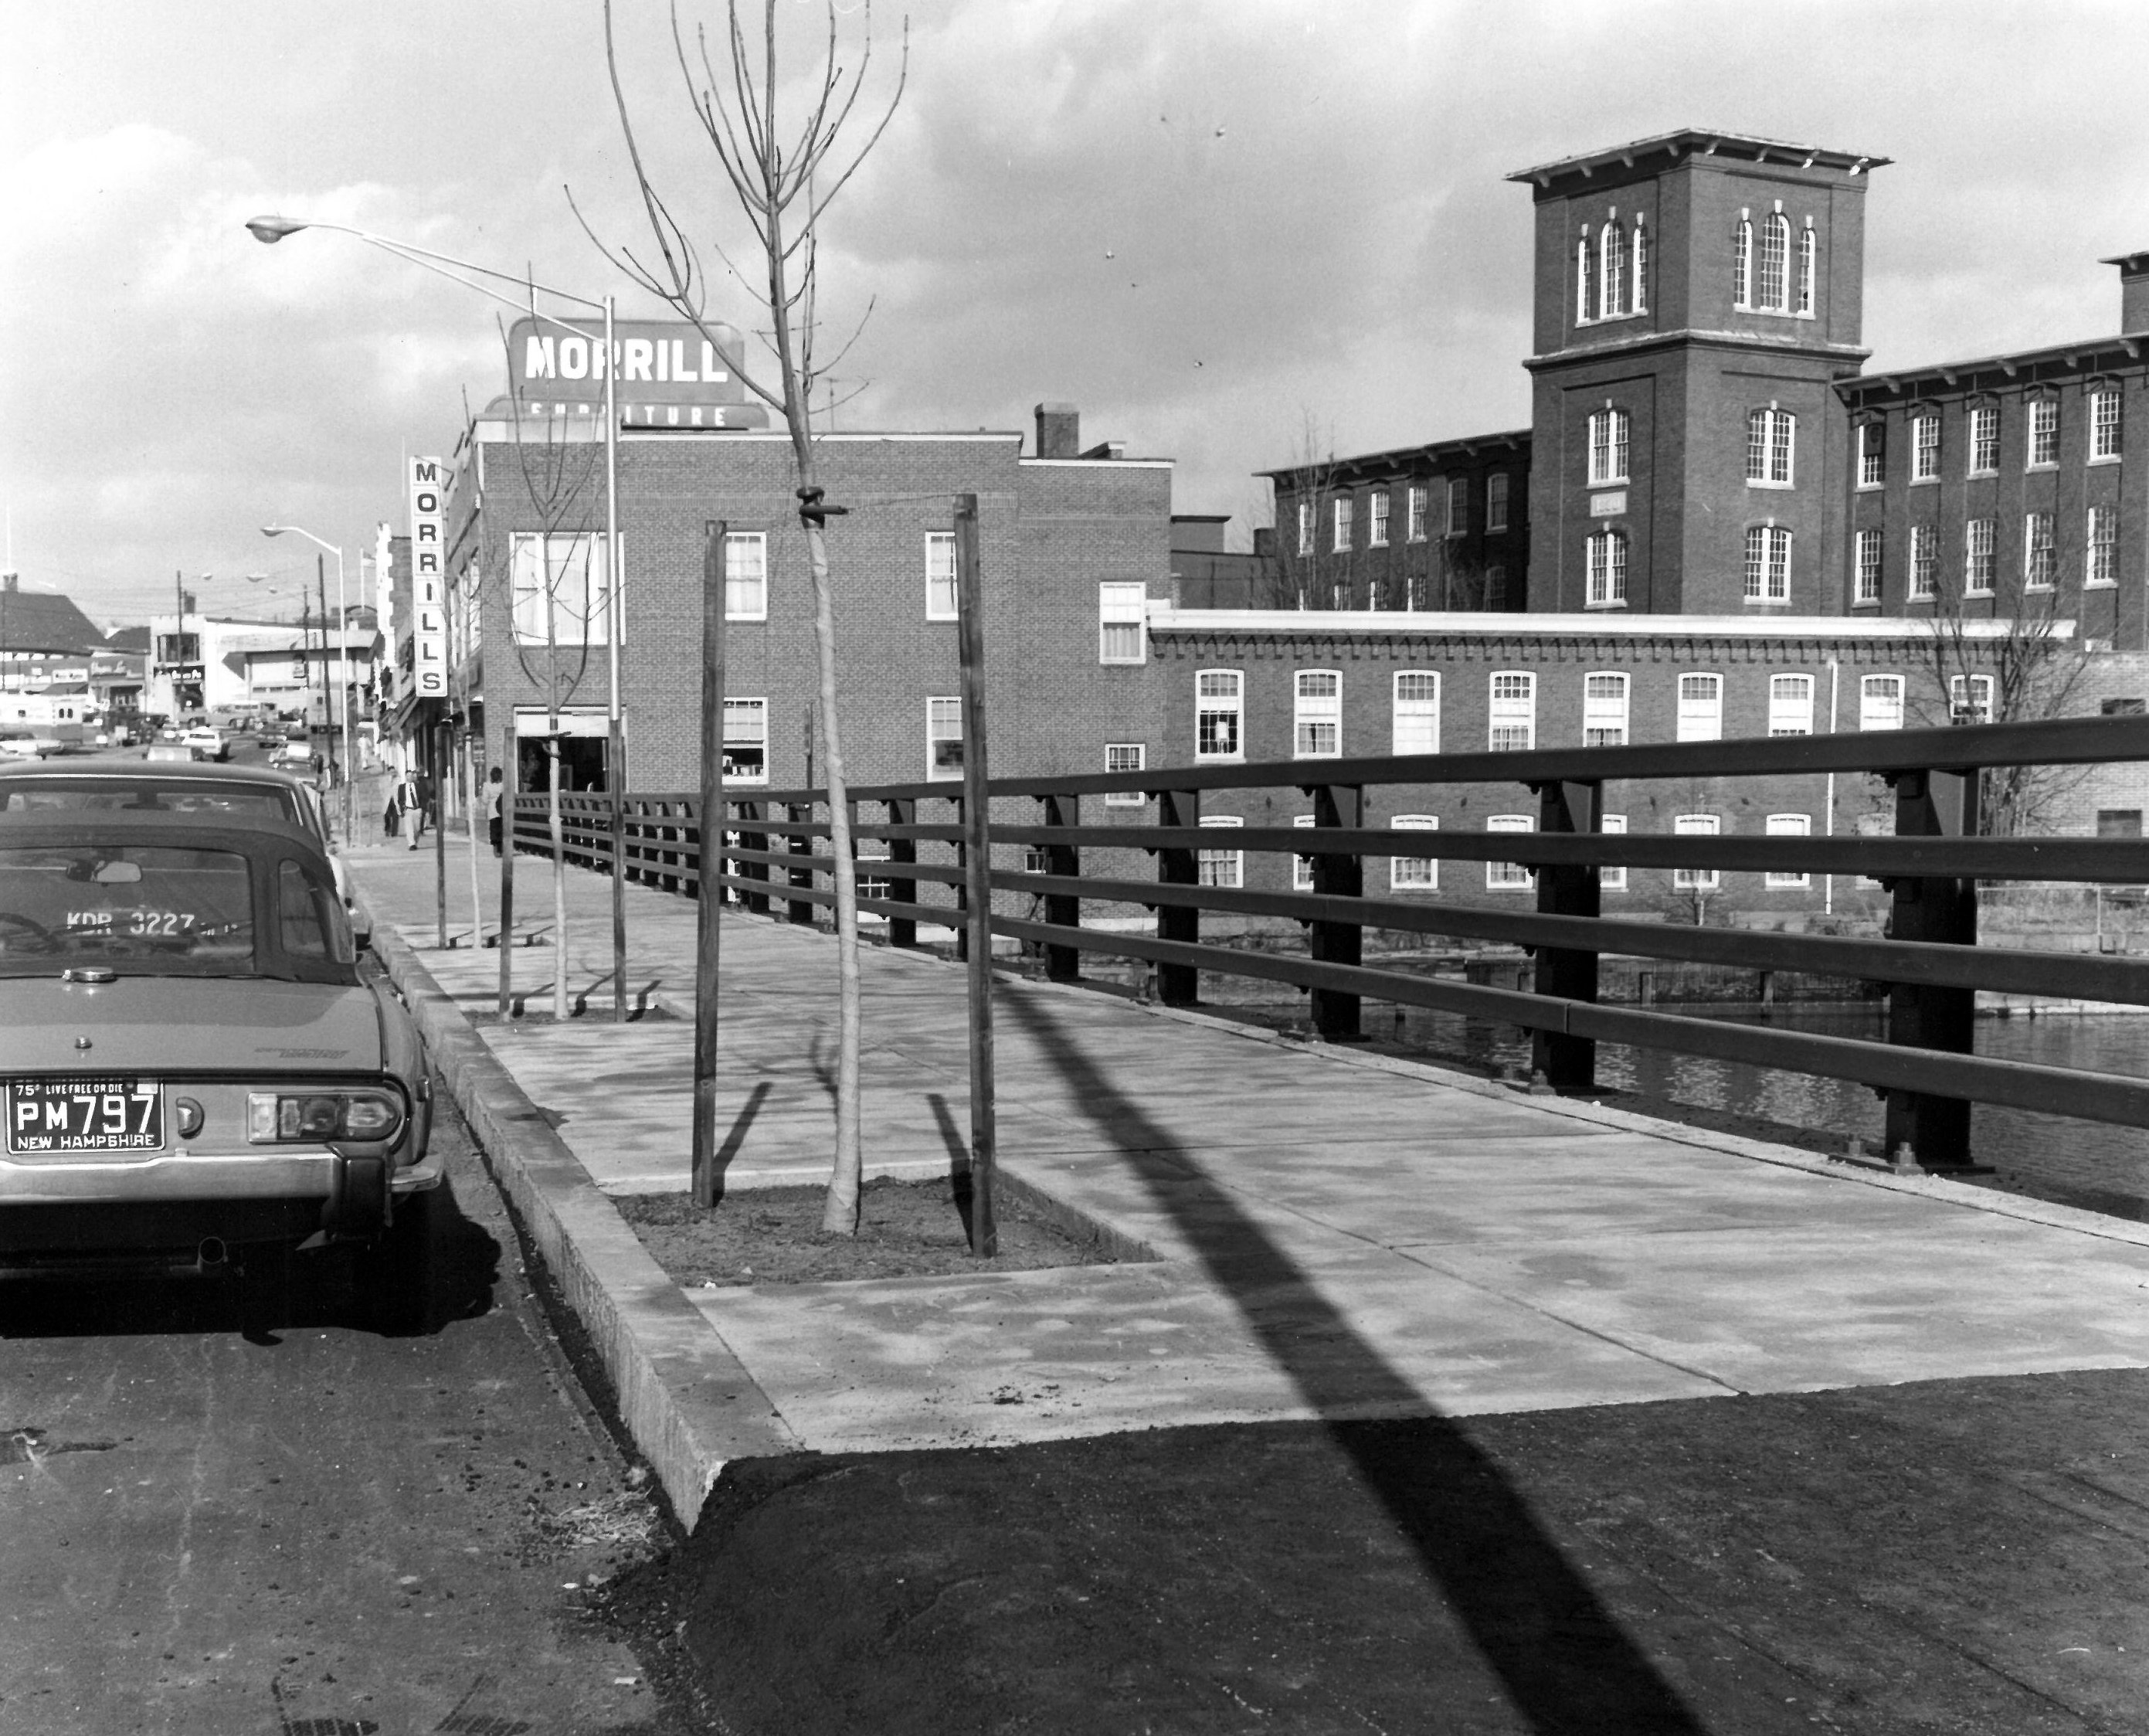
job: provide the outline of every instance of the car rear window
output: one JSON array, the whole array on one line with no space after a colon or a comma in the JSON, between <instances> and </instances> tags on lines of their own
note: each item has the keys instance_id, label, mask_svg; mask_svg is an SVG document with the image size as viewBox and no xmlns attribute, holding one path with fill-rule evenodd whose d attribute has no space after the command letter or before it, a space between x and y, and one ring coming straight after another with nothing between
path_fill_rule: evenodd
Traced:
<instances>
[{"instance_id":1,"label":"car rear window","mask_svg":"<svg viewBox=\"0 0 2149 1736\"><path fill-rule=\"evenodd\" d=\"M0 787L0 813L41 814L72 811L166 812L246 820L268 820L302 826L307 823L294 791L272 785L218 784L204 779L193 782L99 778L70 781L53 779Z\"/></svg>"}]
</instances>

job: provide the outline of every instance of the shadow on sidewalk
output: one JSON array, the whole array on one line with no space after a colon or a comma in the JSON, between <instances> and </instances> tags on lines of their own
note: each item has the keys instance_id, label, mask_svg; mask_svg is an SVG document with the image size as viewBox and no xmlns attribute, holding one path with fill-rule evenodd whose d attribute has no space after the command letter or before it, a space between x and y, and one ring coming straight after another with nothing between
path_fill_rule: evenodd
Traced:
<instances>
[{"instance_id":1,"label":"shadow on sidewalk","mask_svg":"<svg viewBox=\"0 0 2149 1736\"><path fill-rule=\"evenodd\" d=\"M1517 1711L1543 1733L1614 1728L1699 1735L1704 1727L1615 1621L1537 1520L1496 1463L1452 1422L1436 1416L1415 1425L1425 1451L1404 1460L1380 1445L1393 1429L1347 1420L1372 1413L1427 1413L1431 1408L1407 1379L1389 1365L1225 1190L1188 1188L1204 1172L1176 1147L1172 1135L1117 1089L1109 1069L1091 1060L1039 997L1003 991L998 1001L1071 1087L1099 1131L1111 1140L1197 1250L1199 1259L1313 1411L1326 1419L1331 1437L1409 1542L1432 1582L1502 1680ZM1457 1524L1457 1494L1467 1488L1471 1522Z\"/></svg>"}]
</instances>

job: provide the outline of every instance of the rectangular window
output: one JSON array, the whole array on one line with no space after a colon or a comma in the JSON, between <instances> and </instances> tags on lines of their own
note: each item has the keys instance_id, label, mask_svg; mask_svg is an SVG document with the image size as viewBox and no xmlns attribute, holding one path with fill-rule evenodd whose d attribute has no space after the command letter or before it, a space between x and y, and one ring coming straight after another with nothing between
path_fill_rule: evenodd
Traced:
<instances>
[{"instance_id":1,"label":"rectangular window","mask_svg":"<svg viewBox=\"0 0 2149 1736\"><path fill-rule=\"evenodd\" d=\"M2088 586L2105 588L2116 584L2117 513L2115 508L2093 506L2087 510L2085 583Z\"/></svg>"},{"instance_id":2,"label":"rectangular window","mask_svg":"<svg viewBox=\"0 0 2149 1736\"><path fill-rule=\"evenodd\" d=\"M1389 545L1389 515L1390 496L1386 491L1376 491L1370 498L1369 546L1384 547Z\"/></svg>"},{"instance_id":3,"label":"rectangular window","mask_svg":"<svg viewBox=\"0 0 2149 1736\"><path fill-rule=\"evenodd\" d=\"M1599 890L1624 891L1627 887L1627 868L1623 863L1603 865L1599 870ZM1599 817L1599 830L1603 834L1624 836L1628 831L1627 816L1623 813L1602 813Z\"/></svg>"},{"instance_id":4,"label":"rectangular window","mask_svg":"<svg viewBox=\"0 0 2149 1736\"><path fill-rule=\"evenodd\" d=\"M1930 525L1916 525L1911 528L1911 552L1909 595L1912 599L1930 599L1936 594L1938 551L1936 527Z\"/></svg>"},{"instance_id":5,"label":"rectangular window","mask_svg":"<svg viewBox=\"0 0 2149 1736\"><path fill-rule=\"evenodd\" d=\"M1931 482L1939 480L1940 467L1940 423L1937 414L1928 413L1914 418L1911 424L1913 453L1912 481L1915 482Z\"/></svg>"},{"instance_id":6,"label":"rectangular window","mask_svg":"<svg viewBox=\"0 0 2149 1736\"><path fill-rule=\"evenodd\" d=\"M1722 736L1722 677L1714 673L1683 674L1678 677L1676 740L1682 742L1719 740Z\"/></svg>"},{"instance_id":7,"label":"rectangular window","mask_svg":"<svg viewBox=\"0 0 2149 1736\"><path fill-rule=\"evenodd\" d=\"M1749 412L1747 452L1747 481L1750 486L1789 487L1794 481L1794 447L1796 418L1792 413L1773 406Z\"/></svg>"},{"instance_id":8,"label":"rectangular window","mask_svg":"<svg viewBox=\"0 0 2149 1736\"><path fill-rule=\"evenodd\" d=\"M1717 890L1721 878L1718 871L1711 868L1684 868L1673 869L1673 884L1675 889L1704 891ZM1715 837L1720 833L1720 818L1712 814L1685 814L1674 817L1674 835L1680 837Z\"/></svg>"},{"instance_id":9,"label":"rectangular window","mask_svg":"<svg viewBox=\"0 0 2149 1736\"><path fill-rule=\"evenodd\" d=\"M2055 398L2034 399L2030 402L2026 461L2028 467L2051 466L2058 463L2059 403Z\"/></svg>"},{"instance_id":10,"label":"rectangular window","mask_svg":"<svg viewBox=\"0 0 2149 1736\"><path fill-rule=\"evenodd\" d=\"M1349 551L1352 546L1353 501L1348 496L1339 496L1332 503L1332 551Z\"/></svg>"},{"instance_id":11,"label":"rectangular window","mask_svg":"<svg viewBox=\"0 0 2149 1736\"><path fill-rule=\"evenodd\" d=\"M1100 663L1109 665L1139 665L1145 662L1145 586L1140 582L1115 582L1100 584Z\"/></svg>"},{"instance_id":12,"label":"rectangular window","mask_svg":"<svg viewBox=\"0 0 2149 1736\"><path fill-rule=\"evenodd\" d=\"M1629 419L1626 411L1608 406L1589 415L1588 481L1591 486L1628 481Z\"/></svg>"},{"instance_id":13,"label":"rectangular window","mask_svg":"<svg viewBox=\"0 0 2149 1736\"><path fill-rule=\"evenodd\" d=\"M1437 889L1437 861L1435 858L1392 856L1391 859L1391 890L1430 891ZM1391 830L1433 832L1438 829L1438 818L1433 815L1405 814L1392 818Z\"/></svg>"},{"instance_id":14,"label":"rectangular window","mask_svg":"<svg viewBox=\"0 0 2149 1736\"><path fill-rule=\"evenodd\" d=\"M737 698L726 696L722 723L722 776L726 782L765 783L768 781L768 702L764 697Z\"/></svg>"},{"instance_id":15,"label":"rectangular window","mask_svg":"<svg viewBox=\"0 0 2149 1736\"><path fill-rule=\"evenodd\" d=\"M964 772L962 713L962 702L959 696L928 698L928 780L960 780Z\"/></svg>"},{"instance_id":16,"label":"rectangular window","mask_svg":"<svg viewBox=\"0 0 2149 1736\"><path fill-rule=\"evenodd\" d=\"M1295 854L1293 858L1293 890L1309 893L1315 889L1315 859L1311 855ZM1311 829L1316 824L1316 817L1311 814L1294 816L1292 823L1295 829Z\"/></svg>"},{"instance_id":17,"label":"rectangular window","mask_svg":"<svg viewBox=\"0 0 2149 1736\"><path fill-rule=\"evenodd\" d=\"M957 581L955 537L953 532L930 532L926 535L925 561L927 590L927 619L937 621L953 621L959 618L959 608Z\"/></svg>"},{"instance_id":18,"label":"rectangular window","mask_svg":"<svg viewBox=\"0 0 2149 1736\"><path fill-rule=\"evenodd\" d=\"M1522 864L1509 862L1488 861L1486 865L1486 886L1488 890L1527 890L1533 884L1531 869ZM1487 832L1528 833L1535 830L1534 818L1529 815L1497 814L1487 818Z\"/></svg>"},{"instance_id":19,"label":"rectangular window","mask_svg":"<svg viewBox=\"0 0 2149 1736\"><path fill-rule=\"evenodd\" d=\"M1198 883L1205 887L1238 888L1243 883L1243 852L1236 850L1205 849L1197 852ZM1203 829L1241 828L1243 818L1233 816L1204 816L1199 823Z\"/></svg>"},{"instance_id":20,"label":"rectangular window","mask_svg":"<svg viewBox=\"0 0 2149 1736\"><path fill-rule=\"evenodd\" d=\"M1447 485L1447 521L1446 535L1452 538L1465 536L1468 529L1468 478L1450 479Z\"/></svg>"},{"instance_id":21,"label":"rectangular window","mask_svg":"<svg viewBox=\"0 0 2149 1736\"><path fill-rule=\"evenodd\" d=\"M2096 814L2096 837L2139 839L2142 835L2142 811L2139 809L2099 809Z\"/></svg>"},{"instance_id":22,"label":"rectangular window","mask_svg":"<svg viewBox=\"0 0 2149 1736\"><path fill-rule=\"evenodd\" d=\"M1490 676L1489 751L1527 751L1534 746L1536 674L1521 672L1497 672Z\"/></svg>"},{"instance_id":23,"label":"rectangular window","mask_svg":"<svg viewBox=\"0 0 2149 1736\"><path fill-rule=\"evenodd\" d=\"M1814 679L1810 675L1792 674L1771 677L1769 696L1769 734L1772 736L1808 736L1813 732Z\"/></svg>"},{"instance_id":24,"label":"rectangular window","mask_svg":"<svg viewBox=\"0 0 2149 1736\"><path fill-rule=\"evenodd\" d=\"M1998 469L2000 441L1998 407L1994 405L1974 407L1970 413L1970 473L1973 475L1995 472Z\"/></svg>"},{"instance_id":25,"label":"rectangular window","mask_svg":"<svg viewBox=\"0 0 2149 1736\"><path fill-rule=\"evenodd\" d=\"M1964 588L1965 595L1989 595L1992 592L1996 568L1995 544L1995 521L1988 517L1969 520L1965 526Z\"/></svg>"},{"instance_id":26,"label":"rectangular window","mask_svg":"<svg viewBox=\"0 0 2149 1736\"><path fill-rule=\"evenodd\" d=\"M1141 742L1105 744L1106 772L1127 773L1145 771L1145 744ZM1105 805L1137 808L1146 806L1147 794L1141 791L1110 792L1104 798Z\"/></svg>"},{"instance_id":27,"label":"rectangular window","mask_svg":"<svg viewBox=\"0 0 2149 1736\"><path fill-rule=\"evenodd\" d=\"M768 618L768 536L766 531L727 532L725 541L725 607L727 621L762 621Z\"/></svg>"},{"instance_id":28,"label":"rectangular window","mask_svg":"<svg viewBox=\"0 0 2149 1736\"><path fill-rule=\"evenodd\" d=\"M1885 481L1885 425L1880 422L1869 422L1860 425L1858 430L1858 473L1860 487L1880 487Z\"/></svg>"},{"instance_id":29,"label":"rectangular window","mask_svg":"<svg viewBox=\"0 0 2149 1736\"><path fill-rule=\"evenodd\" d=\"M1624 673L1596 672L1584 675L1583 741L1585 746L1624 746L1628 739L1630 677Z\"/></svg>"},{"instance_id":30,"label":"rectangular window","mask_svg":"<svg viewBox=\"0 0 2149 1736\"><path fill-rule=\"evenodd\" d=\"M1788 601L1791 535L1789 527L1770 524L1749 526L1745 533L1744 599L1749 602L1774 603Z\"/></svg>"},{"instance_id":31,"label":"rectangular window","mask_svg":"<svg viewBox=\"0 0 2149 1736\"><path fill-rule=\"evenodd\" d=\"M1243 703L1243 673L1236 671L1206 670L1197 673L1197 761L1238 760L1243 757L1241 727Z\"/></svg>"},{"instance_id":32,"label":"rectangular window","mask_svg":"<svg viewBox=\"0 0 2149 1736\"><path fill-rule=\"evenodd\" d=\"M1507 606L1506 566L1496 564L1487 566L1485 572L1484 606L1487 611L1504 611ZM1621 571L1623 596L1623 562Z\"/></svg>"},{"instance_id":33,"label":"rectangular window","mask_svg":"<svg viewBox=\"0 0 2149 1736\"><path fill-rule=\"evenodd\" d=\"M1860 531L1855 536L1855 601L1863 604L1877 604L1881 601L1883 533L1878 529Z\"/></svg>"},{"instance_id":34,"label":"rectangular window","mask_svg":"<svg viewBox=\"0 0 2149 1736\"><path fill-rule=\"evenodd\" d=\"M876 872L892 859L890 846L888 840L854 838L854 859L859 866L855 886L860 900L888 899L892 891L892 884L884 874ZM878 913L860 912L863 918L868 920L876 919Z\"/></svg>"},{"instance_id":35,"label":"rectangular window","mask_svg":"<svg viewBox=\"0 0 2149 1736\"><path fill-rule=\"evenodd\" d=\"M1295 678L1294 758L1337 757L1340 753L1341 673L1332 671L1301 671Z\"/></svg>"},{"instance_id":36,"label":"rectangular window","mask_svg":"<svg viewBox=\"0 0 2149 1736\"><path fill-rule=\"evenodd\" d=\"M1993 722L1995 678L1989 675L1956 675L1950 677L1950 722L1958 724L1985 724Z\"/></svg>"},{"instance_id":37,"label":"rectangular window","mask_svg":"<svg viewBox=\"0 0 2149 1736\"><path fill-rule=\"evenodd\" d=\"M2091 461L2116 460L2122 455L2121 400L2117 387L2107 387L2090 395L2091 435L2090 452Z\"/></svg>"},{"instance_id":38,"label":"rectangular window","mask_svg":"<svg viewBox=\"0 0 2149 1736\"><path fill-rule=\"evenodd\" d=\"M1302 556L1310 556L1314 551L1314 510L1310 503L1301 502L1297 506L1297 553Z\"/></svg>"},{"instance_id":39,"label":"rectangular window","mask_svg":"<svg viewBox=\"0 0 2149 1736\"><path fill-rule=\"evenodd\" d=\"M1608 529L1593 533L1586 541L1586 606L1609 607L1623 606L1627 596L1627 536L1623 530Z\"/></svg>"},{"instance_id":40,"label":"rectangular window","mask_svg":"<svg viewBox=\"0 0 2149 1736\"><path fill-rule=\"evenodd\" d=\"M1393 678L1392 752L1395 754L1433 754L1440 752L1440 674L1431 672L1409 671L1397 672Z\"/></svg>"},{"instance_id":41,"label":"rectangular window","mask_svg":"<svg viewBox=\"0 0 2149 1736\"><path fill-rule=\"evenodd\" d=\"M2025 515L2023 536L2023 574L2026 589L2051 589L2056 577L2056 556L2053 515L2048 512L2031 512Z\"/></svg>"},{"instance_id":42,"label":"rectangular window","mask_svg":"<svg viewBox=\"0 0 2149 1736\"><path fill-rule=\"evenodd\" d=\"M1811 830L1810 816L1802 813L1769 814L1766 820L1766 833L1771 837L1809 837ZM1810 875L1802 873L1769 870L1764 873L1764 887L1773 889L1796 889L1807 888L1810 883Z\"/></svg>"},{"instance_id":43,"label":"rectangular window","mask_svg":"<svg viewBox=\"0 0 2149 1736\"><path fill-rule=\"evenodd\" d=\"M1901 676L1878 675L1861 678L1860 705L1860 727L1861 731L1900 730L1903 727L1905 681Z\"/></svg>"},{"instance_id":44,"label":"rectangular window","mask_svg":"<svg viewBox=\"0 0 2149 1736\"><path fill-rule=\"evenodd\" d=\"M1485 529L1488 534L1505 533L1509 527L1509 497L1510 477L1507 472L1496 472L1487 477L1486 485L1487 496Z\"/></svg>"},{"instance_id":45,"label":"rectangular window","mask_svg":"<svg viewBox=\"0 0 2149 1736\"><path fill-rule=\"evenodd\" d=\"M561 646L600 645L607 642L609 608L606 582L606 540L602 534L515 532L511 538L511 570L515 635L519 643L541 646L549 642Z\"/></svg>"},{"instance_id":46,"label":"rectangular window","mask_svg":"<svg viewBox=\"0 0 2149 1736\"><path fill-rule=\"evenodd\" d=\"M1417 543L1427 541L1427 521L1429 490L1423 486L1411 486L1407 494L1407 536L1409 542Z\"/></svg>"}]
</instances>

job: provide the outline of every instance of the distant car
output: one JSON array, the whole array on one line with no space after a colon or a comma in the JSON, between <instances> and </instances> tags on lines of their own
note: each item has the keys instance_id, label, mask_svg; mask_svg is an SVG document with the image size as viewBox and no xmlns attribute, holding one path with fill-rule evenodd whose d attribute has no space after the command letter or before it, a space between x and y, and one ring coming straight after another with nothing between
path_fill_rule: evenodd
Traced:
<instances>
[{"instance_id":1,"label":"distant car","mask_svg":"<svg viewBox=\"0 0 2149 1736\"><path fill-rule=\"evenodd\" d=\"M279 744L272 756L273 762L280 765L310 767L313 761L313 750L308 739L300 737L289 739Z\"/></svg>"},{"instance_id":2,"label":"distant car","mask_svg":"<svg viewBox=\"0 0 2149 1736\"><path fill-rule=\"evenodd\" d=\"M19 759L42 759L58 754L63 751L63 744L56 738L46 736L19 735L0 737L0 752Z\"/></svg>"},{"instance_id":3,"label":"distant car","mask_svg":"<svg viewBox=\"0 0 2149 1736\"><path fill-rule=\"evenodd\" d=\"M215 727L204 724L187 727L181 738L184 744L201 750L203 757L221 761L229 757L229 743L224 734Z\"/></svg>"},{"instance_id":4,"label":"distant car","mask_svg":"<svg viewBox=\"0 0 2149 1736\"><path fill-rule=\"evenodd\" d=\"M146 762L198 763L204 758L199 749L179 742L159 740L148 744L145 749L143 757Z\"/></svg>"},{"instance_id":5,"label":"distant car","mask_svg":"<svg viewBox=\"0 0 2149 1736\"><path fill-rule=\"evenodd\" d=\"M52 808L0 824L0 1271L12 1276L208 1271L333 1242L357 1247L361 1307L388 1331L421 1327L429 1311L428 1204L442 1172L428 1154L432 1108L425 1048L410 1015L385 981L365 979L328 862L310 835L289 826L234 824L212 813L130 807Z\"/></svg>"}]
</instances>

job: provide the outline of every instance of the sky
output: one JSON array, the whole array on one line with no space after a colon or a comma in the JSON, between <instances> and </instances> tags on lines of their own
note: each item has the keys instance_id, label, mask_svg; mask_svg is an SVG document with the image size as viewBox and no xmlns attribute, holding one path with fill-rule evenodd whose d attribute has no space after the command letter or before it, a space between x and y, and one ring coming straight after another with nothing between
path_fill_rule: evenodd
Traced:
<instances>
[{"instance_id":1,"label":"sky","mask_svg":"<svg viewBox=\"0 0 2149 1736\"><path fill-rule=\"evenodd\" d=\"M1692 125L1891 157L1868 193L1865 335L1874 370L2061 342L2116 329L2117 274L2099 258L2149 246L2149 131L2137 118L2149 52L2149 8L2133 3L1487 3L1342 0L923 0L910 11L845 0L835 18L848 66L872 30L864 117L908 68L893 121L823 220L822 312L833 343L859 329L834 376L840 429L1024 429L1041 400L1078 404L1084 440L1175 460L1175 511L1232 514L1238 546L1266 504L1254 473L1321 450L1348 453L1527 425L1531 199L1504 176L1538 163ZM400 523L403 455L451 450L465 412L502 390L493 304L342 234L317 230L264 248L241 225L269 210L361 228L659 315L578 224L567 194L611 245L647 246L606 73L600 0L373 0L355 8L265 0L0 0L0 502L23 586L65 592L106 624L169 608L176 574L218 612L292 606L315 573L314 545L259 526L295 524L343 548L351 583L378 521ZM663 3L616 0L621 80L652 177L703 250L737 247L742 233L682 85ZM826 5L778 0L783 99L798 113L828 28ZM709 312L753 330L752 293L718 269Z\"/></svg>"}]
</instances>

